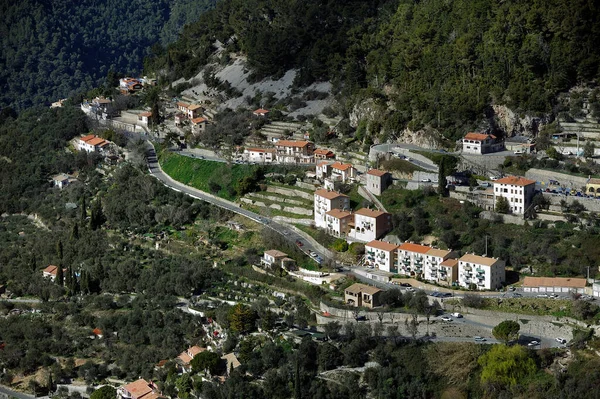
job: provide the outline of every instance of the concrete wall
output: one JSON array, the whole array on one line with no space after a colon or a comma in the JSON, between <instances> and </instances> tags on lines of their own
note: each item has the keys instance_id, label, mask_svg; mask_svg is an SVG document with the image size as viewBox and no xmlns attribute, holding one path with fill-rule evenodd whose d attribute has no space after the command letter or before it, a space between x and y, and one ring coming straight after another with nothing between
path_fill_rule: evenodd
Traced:
<instances>
[{"instance_id":1,"label":"concrete wall","mask_svg":"<svg viewBox=\"0 0 600 399\"><path fill-rule=\"evenodd\" d=\"M305 202L288 198L283 198L275 196L271 196L264 194L256 193L252 193L248 195L253 198L258 198L265 199L271 201L280 203L296 205L301 205L299 206L305 205Z\"/></svg>"},{"instance_id":2,"label":"concrete wall","mask_svg":"<svg viewBox=\"0 0 600 399\"><path fill-rule=\"evenodd\" d=\"M525 173L525 177L532 180L535 180L541 183L547 184L550 179L558 181L562 187L580 190L583 187L585 187L587 181L587 177L574 176L569 174L554 171L532 168Z\"/></svg>"},{"instance_id":3,"label":"concrete wall","mask_svg":"<svg viewBox=\"0 0 600 399\"><path fill-rule=\"evenodd\" d=\"M303 198L312 201L314 201L314 194L305 192L305 191L276 187L269 186L268 188L267 186L267 192L272 192L277 193L283 195L294 197L295 196Z\"/></svg>"},{"instance_id":4,"label":"concrete wall","mask_svg":"<svg viewBox=\"0 0 600 399\"><path fill-rule=\"evenodd\" d=\"M600 199L594 198L587 198L570 196L558 195L554 194L544 193L543 196L551 202L550 211L561 212L560 203L563 199L567 204L571 204L575 201L577 201L585 207L587 211L600 212Z\"/></svg>"}]
</instances>

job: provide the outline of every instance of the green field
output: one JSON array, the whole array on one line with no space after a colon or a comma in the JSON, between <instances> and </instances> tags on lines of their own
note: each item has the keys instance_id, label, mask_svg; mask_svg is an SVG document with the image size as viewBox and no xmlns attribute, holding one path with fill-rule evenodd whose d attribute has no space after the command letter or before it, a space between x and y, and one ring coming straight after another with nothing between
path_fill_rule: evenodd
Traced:
<instances>
[{"instance_id":1,"label":"green field","mask_svg":"<svg viewBox=\"0 0 600 399\"><path fill-rule=\"evenodd\" d=\"M166 173L172 178L185 184L204 191L214 193L219 196L226 199L234 200L239 197L239 184L245 178L249 178L257 175L260 167L255 165L248 165L230 164L192 158L171 153L163 152L160 157L160 163L163 170Z\"/></svg>"}]
</instances>

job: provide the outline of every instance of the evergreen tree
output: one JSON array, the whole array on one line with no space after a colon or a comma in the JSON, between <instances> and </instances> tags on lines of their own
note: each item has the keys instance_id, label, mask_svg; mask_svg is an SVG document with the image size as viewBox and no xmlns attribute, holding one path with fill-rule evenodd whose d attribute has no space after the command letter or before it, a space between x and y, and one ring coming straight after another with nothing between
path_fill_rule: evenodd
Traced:
<instances>
[{"instance_id":1,"label":"evergreen tree","mask_svg":"<svg viewBox=\"0 0 600 399\"><path fill-rule=\"evenodd\" d=\"M101 227L101 226L106 220L102 210L102 205L99 197L93 204L91 210L90 223L90 227L92 230L96 230Z\"/></svg>"},{"instance_id":2,"label":"evergreen tree","mask_svg":"<svg viewBox=\"0 0 600 399\"><path fill-rule=\"evenodd\" d=\"M87 215L87 211L86 206L87 208L85 192L82 196L81 201L81 220L84 221L86 220Z\"/></svg>"},{"instance_id":3,"label":"evergreen tree","mask_svg":"<svg viewBox=\"0 0 600 399\"><path fill-rule=\"evenodd\" d=\"M79 239L80 235L79 234L79 226L77 222L73 225L70 238L71 241L75 241Z\"/></svg>"},{"instance_id":4,"label":"evergreen tree","mask_svg":"<svg viewBox=\"0 0 600 399\"><path fill-rule=\"evenodd\" d=\"M57 271L55 281L59 286L63 286L64 282L64 274L62 264L59 264L57 268Z\"/></svg>"},{"instance_id":5,"label":"evergreen tree","mask_svg":"<svg viewBox=\"0 0 600 399\"><path fill-rule=\"evenodd\" d=\"M61 261L63 260L63 245L61 240L59 239L56 245L57 256L60 262Z\"/></svg>"}]
</instances>

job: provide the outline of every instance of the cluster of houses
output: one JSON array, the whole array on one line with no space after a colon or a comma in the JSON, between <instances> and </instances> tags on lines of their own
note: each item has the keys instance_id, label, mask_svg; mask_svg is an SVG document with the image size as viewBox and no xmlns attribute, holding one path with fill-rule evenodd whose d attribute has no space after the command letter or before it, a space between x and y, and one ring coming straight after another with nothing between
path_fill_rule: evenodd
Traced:
<instances>
[{"instance_id":1,"label":"cluster of houses","mask_svg":"<svg viewBox=\"0 0 600 399\"><path fill-rule=\"evenodd\" d=\"M324 229L328 234L336 237L349 239L362 242L367 242L378 239L390 231L392 225L391 220L391 214L382 211L366 208L362 208L356 211L350 211L350 200L348 196L332 190L322 188L315 191L314 196L314 222L316 227Z\"/></svg>"},{"instance_id":2,"label":"cluster of houses","mask_svg":"<svg viewBox=\"0 0 600 399\"><path fill-rule=\"evenodd\" d=\"M204 131L208 123L208 119L204 115L205 110L201 105L197 104L190 104L182 102L177 102L176 106L178 111L174 118L175 124L177 126L181 126L187 123L189 123L195 133L199 133Z\"/></svg>"},{"instance_id":3,"label":"cluster of houses","mask_svg":"<svg viewBox=\"0 0 600 399\"><path fill-rule=\"evenodd\" d=\"M472 254L466 254L459 258L453 250L444 250L430 246L406 242L399 245L377 240L365 244L365 255L361 264L387 272L425 280L436 284L449 286L456 285L465 288L481 290L488 290L500 288L505 281L505 262L500 259Z\"/></svg>"},{"instance_id":4,"label":"cluster of houses","mask_svg":"<svg viewBox=\"0 0 600 399\"><path fill-rule=\"evenodd\" d=\"M80 106L82 111L89 116L94 116L99 119L106 120L118 115L118 112L115 108L112 100L108 99L104 97L97 97L91 100L84 99Z\"/></svg>"},{"instance_id":5,"label":"cluster of houses","mask_svg":"<svg viewBox=\"0 0 600 399\"><path fill-rule=\"evenodd\" d=\"M517 176L506 176L506 177L493 181L490 187L480 190L475 190L467 192L465 198L469 201L486 210L492 211L496 210L496 206L498 203L498 198L502 197L507 200L510 214L525 215L532 204L532 201L535 194L536 185L536 181ZM450 196L461 200L463 194L458 192L451 192Z\"/></svg>"}]
</instances>

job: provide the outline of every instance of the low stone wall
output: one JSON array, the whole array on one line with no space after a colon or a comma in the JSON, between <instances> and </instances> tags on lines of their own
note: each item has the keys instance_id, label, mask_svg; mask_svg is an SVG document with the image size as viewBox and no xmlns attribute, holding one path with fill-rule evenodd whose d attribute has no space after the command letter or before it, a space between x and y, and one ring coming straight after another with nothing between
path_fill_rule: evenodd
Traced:
<instances>
[{"instance_id":1,"label":"low stone wall","mask_svg":"<svg viewBox=\"0 0 600 399\"><path fill-rule=\"evenodd\" d=\"M575 201L577 201L584 206L587 211L600 212L600 199L596 198L586 198L582 197L570 196L559 195L547 193L543 193L544 197L549 200L551 205L550 210L554 211L559 212L561 211L560 202L563 200L570 205Z\"/></svg>"},{"instance_id":2,"label":"low stone wall","mask_svg":"<svg viewBox=\"0 0 600 399\"><path fill-rule=\"evenodd\" d=\"M312 201L314 201L314 194L308 193L304 191L284 188L280 187L274 187L271 186L267 187L267 192L272 192L277 193L283 195L290 196L294 197L295 196L303 198Z\"/></svg>"},{"instance_id":3,"label":"low stone wall","mask_svg":"<svg viewBox=\"0 0 600 399\"><path fill-rule=\"evenodd\" d=\"M310 190L316 190L316 188L317 188L315 184L307 183L298 181L296 184L298 187Z\"/></svg>"},{"instance_id":4,"label":"low stone wall","mask_svg":"<svg viewBox=\"0 0 600 399\"><path fill-rule=\"evenodd\" d=\"M278 222L282 222L290 224L298 224L302 225L309 226L314 223L314 219L303 219L295 218L280 216L275 216L271 219Z\"/></svg>"},{"instance_id":5,"label":"low stone wall","mask_svg":"<svg viewBox=\"0 0 600 399\"><path fill-rule=\"evenodd\" d=\"M241 202L250 204L256 206L269 208L286 212L300 215L311 216L313 215L313 210L300 207L289 207L278 204L273 204L267 205L263 202L254 200L250 198L240 198Z\"/></svg>"},{"instance_id":6,"label":"low stone wall","mask_svg":"<svg viewBox=\"0 0 600 399\"><path fill-rule=\"evenodd\" d=\"M559 182L562 188L563 187L579 190L586 185L587 179L586 177L574 176L569 174L553 171L534 168L528 170L525 174L526 178L538 181L544 185L548 184L549 180L555 180Z\"/></svg>"},{"instance_id":7,"label":"low stone wall","mask_svg":"<svg viewBox=\"0 0 600 399\"><path fill-rule=\"evenodd\" d=\"M524 225L526 221L522 215L500 214L495 212L489 211L482 211L480 214L480 218L488 220L495 220L500 217L504 223L508 223L520 225Z\"/></svg>"},{"instance_id":8,"label":"low stone wall","mask_svg":"<svg viewBox=\"0 0 600 399\"><path fill-rule=\"evenodd\" d=\"M305 202L288 198L284 198L258 193L251 193L248 197L265 199L271 201L295 205L301 205L299 206L305 205Z\"/></svg>"}]
</instances>

